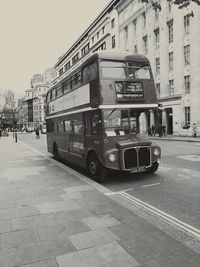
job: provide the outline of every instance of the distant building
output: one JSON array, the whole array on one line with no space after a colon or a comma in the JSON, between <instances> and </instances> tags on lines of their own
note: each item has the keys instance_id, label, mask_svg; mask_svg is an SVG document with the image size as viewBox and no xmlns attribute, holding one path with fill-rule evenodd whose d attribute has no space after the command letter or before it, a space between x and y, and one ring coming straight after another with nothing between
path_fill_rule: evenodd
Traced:
<instances>
[{"instance_id":1,"label":"distant building","mask_svg":"<svg viewBox=\"0 0 200 267\"><path fill-rule=\"evenodd\" d=\"M45 120L45 102L46 94L48 89L51 85L52 78L51 74L52 72L52 68L47 68L49 69L46 69L43 75L39 74L35 74L32 78L30 84L31 82L31 87L32 88L25 90L25 95L23 104L20 109L22 114L22 112L24 112L24 116L27 122L26 127L31 130L37 127L41 127L44 124Z\"/></svg>"}]
</instances>

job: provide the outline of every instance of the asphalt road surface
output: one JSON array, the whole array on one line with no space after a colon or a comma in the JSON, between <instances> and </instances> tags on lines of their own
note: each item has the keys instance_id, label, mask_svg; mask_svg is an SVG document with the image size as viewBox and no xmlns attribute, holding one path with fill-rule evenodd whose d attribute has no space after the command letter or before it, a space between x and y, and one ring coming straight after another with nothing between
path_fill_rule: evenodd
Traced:
<instances>
[{"instance_id":1,"label":"asphalt road surface","mask_svg":"<svg viewBox=\"0 0 200 267\"><path fill-rule=\"evenodd\" d=\"M162 152L162 158L160 166L157 172L153 175L149 175L144 173L140 174L127 174L115 172L109 175L108 179L102 184L114 192L124 191L128 195L140 200L181 221L200 230L200 143L196 143L181 141L176 141L156 140L156 143L161 146ZM36 139L34 133L30 134L19 134L18 139L26 143L34 148L50 157L50 154L47 153L46 140L46 135L41 135L39 140Z\"/></svg>"}]
</instances>

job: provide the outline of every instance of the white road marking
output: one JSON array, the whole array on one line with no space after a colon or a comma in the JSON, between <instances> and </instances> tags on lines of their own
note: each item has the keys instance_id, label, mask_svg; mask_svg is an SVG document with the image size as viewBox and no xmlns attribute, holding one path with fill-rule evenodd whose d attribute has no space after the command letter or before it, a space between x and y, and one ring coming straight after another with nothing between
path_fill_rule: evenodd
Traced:
<instances>
[{"instance_id":1,"label":"white road marking","mask_svg":"<svg viewBox=\"0 0 200 267\"><path fill-rule=\"evenodd\" d=\"M200 163L200 155L185 155L181 156L176 156L176 157L184 160L193 161L199 161Z\"/></svg>"},{"instance_id":2,"label":"white road marking","mask_svg":"<svg viewBox=\"0 0 200 267\"><path fill-rule=\"evenodd\" d=\"M122 193L122 192L131 191L134 189L130 188L129 189L121 190L122 191L117 191L109 193L104 194L108 196L109 196Z\"/></svg>"},{"instance_id":3,"label":"white road marking","mask_svg":"<svg viewBox=\"0 0 200 267\"><path fill-rule=\"evenodd\" d=\"M160 185L160 183L153 183L155 184L150 184L142 186L143 188L150 187L157 185Z\"/></svg>"},{"instance_id":4,"label":"white road marking","mask_svg":"<svg viewBox=\"0 0 200 267\"><path fill-rule=\"evenodd\" d=\"M196 238L200 239L200 230L188 224L183 222L175 217L172 216L152 206L147 203L140 200L130 195L125 192L121 192L120 195L121 196L126 199L132 203L137 205L143 208L160 217L169 223L187 233L191 235Z\"/></svg>"},{"instance_id":5,"label":"white road marking","mask_svg":"<svg viewBox=\"0 0 200 267\"><path fill-rule=\"evenodd\" d=\"M178 176L186 179L191 179L191 177L180 174L176 175Z\"/></svg>"}]
</instances>

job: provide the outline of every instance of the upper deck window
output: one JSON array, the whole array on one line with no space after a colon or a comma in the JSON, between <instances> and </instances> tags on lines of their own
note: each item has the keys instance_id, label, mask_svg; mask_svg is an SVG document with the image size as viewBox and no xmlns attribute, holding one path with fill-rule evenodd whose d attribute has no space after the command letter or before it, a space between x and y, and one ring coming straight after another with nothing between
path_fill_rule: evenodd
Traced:
<instances>
[{"instance_id":1,"label":"upper deck window","mask_svg":"<svg viewBox=\"0 0 200 267\"><path fill-rule=\"evenodd\" d=\"M145 63L132 62L128 63L123 62L111 61L103 61L100 63L101 69L101 73L102 77L110 78L125 79L149 79L151 78L150 71L150 67Z\"/></svg>"},{"instance_id":2,"label":"upper deck window","mask_svg":"<svg viewBox=\"0 0 200 267\"><path fill-rule=\"evenodd\" d=\"M150 73L150 69L149 66L142 64L128 63L128 78L135 79L150 79L151 77Z\"/></svg>"},{"instance_id":3,"label":"upper deck window","mask_svg":"<svg viewBox=\"0 0 200 267\"><path fill-rule=\"evenodd\" d=\"M97 78L97 65L96 63L92 63L88 65L83 68L82 75L83 83L87 83Z\"/></svg>"},{"instance_id":4,"label":"upper deck window","mask_svg":"<svg viewBox=\"0 0 200 267\"><path fill-rule=\"evenodd\" d=\"M104 61L102 61L100 65L101 67L101 74L103 77L110 78L114 78L125 79L126 77L126 66L124 62Z\"/></svg>"},{"instance_id":5,"label":"upper deck window","mask_svg":"<svg viewBox=\"0 0 200 267\"><path fill-rule=\"evenodd\" d=\"M51 92L51 100L54 100L56 97L56 89L53 89Z\"/></svg>"}]
</instances>

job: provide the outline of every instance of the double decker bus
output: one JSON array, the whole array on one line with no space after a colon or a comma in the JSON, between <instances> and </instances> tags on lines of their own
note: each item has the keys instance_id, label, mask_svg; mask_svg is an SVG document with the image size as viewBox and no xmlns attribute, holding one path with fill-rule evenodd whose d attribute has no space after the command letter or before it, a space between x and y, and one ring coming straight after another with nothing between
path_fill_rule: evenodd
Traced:
<instances>
[{"instance_id":1,"label":"double decker bus","mask_svg":"<svg viewBox=\"0 0 200 267\"><path fill-rule=\"evenodd\" d=\"M80 167L87 169L94 180L102 181L106 178L108 169L113 170L127 171L133 173L143 172L152 173L156 171L159 165L161 153L160 147L154 144L147 138L140 134L139 119L141 113L150 110L158 108L156 93L152 74L149 61L146 57L138 54L131 54L127 52L107 51L100 51L93 54L69 74L60 81L51 87L47 93L46 102L46 114L47 140L48 152L52 153L55 159L63 159Z\"/></svg>"}]
</instances>

